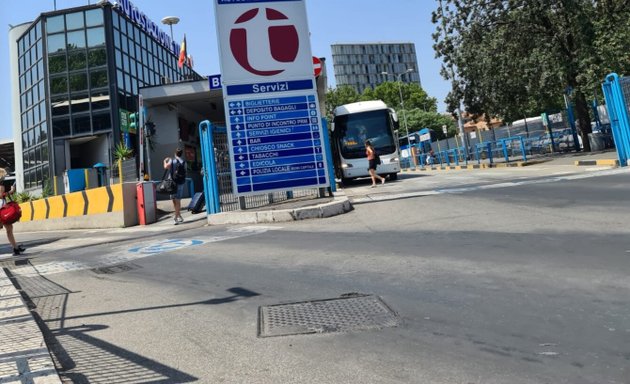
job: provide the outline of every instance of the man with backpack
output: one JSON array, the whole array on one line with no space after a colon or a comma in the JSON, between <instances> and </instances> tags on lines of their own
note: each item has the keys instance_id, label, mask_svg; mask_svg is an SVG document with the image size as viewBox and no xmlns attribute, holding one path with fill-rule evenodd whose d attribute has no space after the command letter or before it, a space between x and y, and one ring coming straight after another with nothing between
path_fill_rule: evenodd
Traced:
<instances>
[{"instance_id":1,"label":"man with backpack","mask_svg":"<svg viewBox=\"0 0 630 384\"><path fill-rule=\"evenodd\" d=\"M174 224L176 225L184 221L181 215L181 200L183 197L185 181L186 181L186 161L182 158L183 152L182 148L178 148L175 152L175 157L172 159L168 157L164 159L164 169L169 169L169 177L176 183L177 187L176 191L172 194L170 196L173 202L175 212L174 219Z\"/></svg>"}]
</instances>

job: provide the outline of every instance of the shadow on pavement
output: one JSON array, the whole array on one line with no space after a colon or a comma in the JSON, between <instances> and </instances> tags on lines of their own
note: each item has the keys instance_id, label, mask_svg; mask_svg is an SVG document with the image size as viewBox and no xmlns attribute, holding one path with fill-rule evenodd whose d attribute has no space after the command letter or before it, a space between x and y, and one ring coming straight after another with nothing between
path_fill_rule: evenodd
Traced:
<instances>
[{"instance_id":1,"label":"shadow on pavement","mask_svg":"<svg viewBox=\"0 0 630 384\"><path fill-rule=\"evenodd\" d=\"M98 382L104 382L113 384L134 382L141 383L184 383L198 381L198 378L93 336L88 333L107 329L108 326L96 324L87 324L75 327L65 327L66 320L155 310L200 305L215 305L233 302L243 298L255 297L260 294L241 287L234 287L227 290L231 294L224 297L195 302L98 313L69 317L65 316L69 295L75 293L41 275L29 276L19 276L8 274L29 307L43 334L58 371L63 381L78 384Z\"/></svg>"}]
</instances>

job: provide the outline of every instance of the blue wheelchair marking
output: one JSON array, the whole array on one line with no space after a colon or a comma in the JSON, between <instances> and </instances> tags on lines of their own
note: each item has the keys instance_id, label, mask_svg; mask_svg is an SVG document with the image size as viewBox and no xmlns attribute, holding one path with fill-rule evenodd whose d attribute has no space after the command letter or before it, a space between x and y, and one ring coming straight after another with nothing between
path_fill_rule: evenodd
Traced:
<instances>
[{"instance_id":1,"label":"blue wheelchair marking","mask_svg":"<svg viewBox=\"0 0 630 384\"><path fill-rule=\"evenodd\" d=\"M203 244L203 241L199 240L189 240L173 239L164 241L148 246L138 247L129 249L128 251L137 253L146 254L154 254L171 251L187 247L192 246Z\"/></svg>"}]
</instances>

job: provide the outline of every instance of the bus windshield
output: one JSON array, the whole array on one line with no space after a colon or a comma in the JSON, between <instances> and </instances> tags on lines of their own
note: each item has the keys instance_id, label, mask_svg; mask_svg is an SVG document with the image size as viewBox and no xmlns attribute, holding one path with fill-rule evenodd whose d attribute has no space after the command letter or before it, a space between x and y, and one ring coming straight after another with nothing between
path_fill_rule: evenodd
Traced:
<instances>
[{"instance_id":1,"label":"bus windshield","mask_svg":"<svg viewBox=\"0 0 630 384\"><path fill-rule=\"evenodd\" d=\"M334 135L338 143L342 157L348 159L353 159L365 157L365 141L369 140L379 154L384 155L394 153L396 148L388 110L379 110L339 116L335 117L335 128Z\"/></svg>"}]
</instances>

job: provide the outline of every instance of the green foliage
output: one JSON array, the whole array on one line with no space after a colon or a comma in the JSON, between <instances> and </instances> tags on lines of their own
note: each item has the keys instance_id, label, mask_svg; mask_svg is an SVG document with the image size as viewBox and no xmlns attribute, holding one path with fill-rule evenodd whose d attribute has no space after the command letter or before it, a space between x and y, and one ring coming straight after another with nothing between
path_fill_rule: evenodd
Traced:
<instances>
[{"instance_id":1,"label":"green foliage","mask_svg":"<svg viewBox=\"0 0 630 384\"><path fill-rule=\"evenodd\" d=\"M129 149L121 140L116 146L114 150L114 157L117 161L121 160L125 160L132 157L133 155L133 151L130 147Z\"/></svg>"},{"instance_id":2,"label":"green foliage","mask_svg":"<svg viewBox=\"0 0 630 384\"><path fill-rule=\"evenodd\" d=\"M359 101L360 99L359 95L353 87L347 86L341 86L334 89L329 87L326 97L326 109L325 113L329 121L332 121L333 113L334 109L339 106L342 105Z\"/></svg>"},{"instance_id":3,"label":"green foliage","mask_svg":"<svg viewBox=\"0 0 630 384\"><path fill-rule=\"evenodd\" d=\"M45 179L43 185L42 194L42 198L46 198L54 195L54 191L51 180L49 179Z\"/></svg>"},{"instance_id":4,"label":"green foliage","mask_svg":"<svg viewBox=\"0 0 630 384\"><path fill-rule=\"evenodd\" d=\"M30 201L37 200L38 198L28 192L20 192L19 193L15 193L12 197L13 201L15 201L19 203L29 202Z\"/></svg>"},{"instance_id":5,"label":"green foliage","mask_svg":"<svg viewBox=\"0 0 630 384\"><path fill-rule=\"evenodd\" d=\"M454 111L461 99L470 114L497 116L511 122L526 115L536 115L545 110L564 108L563 95L569 86L571 90L586 149L589 141L584 137L590 132L589 108L586 99L599 92L604 77L610 72L630 73L630 9L626 0L568 0L489 2L485 0L440 0L440 5L432 15L436 30L433 36L436 56L443 59L442 77L452 82L452 90L446 101L449 110Z\"/></svg>"}]
</instances>

